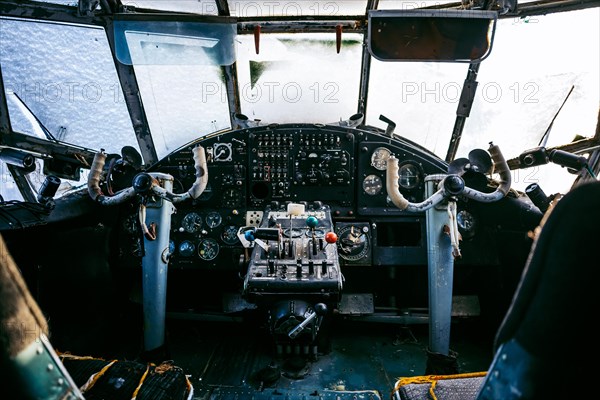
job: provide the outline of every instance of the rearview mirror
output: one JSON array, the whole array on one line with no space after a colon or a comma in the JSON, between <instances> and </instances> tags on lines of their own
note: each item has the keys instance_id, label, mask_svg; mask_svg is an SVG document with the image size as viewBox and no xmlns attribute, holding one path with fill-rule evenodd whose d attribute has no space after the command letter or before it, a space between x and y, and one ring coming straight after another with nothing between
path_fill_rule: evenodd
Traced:
<instances>
[{"instance_id":1,"label":"rearview mirror","mask_svg":"<svg viewBox=\"0 0 600 400\"><path fill-rule=\"evenodd\" d=\"M493 11L447 10L371 10L369 14L368 40L370 54L375 58L382 61L423 61L446 62L480 62L488 56L491 50L497 18L497 13Z\"/></svg>"}]
</instances>

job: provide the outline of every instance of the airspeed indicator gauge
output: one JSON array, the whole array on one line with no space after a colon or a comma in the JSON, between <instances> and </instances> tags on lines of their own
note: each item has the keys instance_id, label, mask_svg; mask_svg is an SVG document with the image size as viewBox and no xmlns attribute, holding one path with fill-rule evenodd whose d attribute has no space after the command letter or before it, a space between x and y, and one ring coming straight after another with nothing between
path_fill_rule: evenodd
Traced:
<instances>
[{"instance_id":1,"label":"airspeed indicator gauge","mask_svg":"<svg viewBox=\"0 0 600 400\"><path fill-rule=\"evenodd\" d=\"M383 171L387 169L387 162L391 155L391 151L384 147L379 147L374 150L371 157L371 165L378 170Z\"/></svg>"}]
</instances>

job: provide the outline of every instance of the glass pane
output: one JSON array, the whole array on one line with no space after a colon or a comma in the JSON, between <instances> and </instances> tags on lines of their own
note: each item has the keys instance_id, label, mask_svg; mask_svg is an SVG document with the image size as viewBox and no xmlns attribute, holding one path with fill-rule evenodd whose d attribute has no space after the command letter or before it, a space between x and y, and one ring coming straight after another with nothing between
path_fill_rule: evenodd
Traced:
<instances>
[{"instance_id":1,"label":"glass pane","mask_svg":"<svg viewBox=\"0 0 600 400\"><path fill-rule=\"evenodd\" d=\"M322 34L273 34L261 36L260 54L256 55L252 36L239 36L238 61L238 71L242 112L251 119L261 119L263 123L306 122L333 123L341 119L345 120L357 111L362 44L362 34L344 34L340 54L336 53L335 35Z\"/></svg>"},{"instance_id":2,"label":"glass pane","mask_svg":"<svg viewBox=\"0 0 600 400\"><path fill-rule=\"evenodd\" d=\"M507 19L499 21L492 52L489 58L482 63L478 77L479 85L471 116L467 121L457 157L464 156L473 147L486 147L490 140L498 144L507 158L515 157L525 150L536 147L572 86L573 91L553 125L547 147L571 142L578 135L592 138L595 132L600 100L600 27L597 8L522 19ZM515 172L513 186L522 190L530 183L539 181L546 193L565 192L571 185L575 176L558 166L545 165Z\"/></svg>"},{"instance_id":3,"label":"glass pane","mask_svg":"<svg viewBox=\"0 0 600 400\"><path fill-rule=\"evenodd\" d=\"M218 15L218 10L214 0L179 0L175 1L171 0L124 0L121 2L125 5L140 8L169 11L180 12L185 12L209 15Z\"/></svg>"},{"instance_id":4,"label":"glass pane","mask_svg":"<svg viewBox=\"0 0 600 400\"><path fill-rule=\"evenodd\" d=\"M36 0L39 1L49 3L59 4L63 5L76 6L78 5L78 1L76 0Z\"/></svg>"},{"instance_id":5,"label":"glass pane","mask_svg":"<svg viewBox=\"0 0 600 400\"><path fill-rule=\"evenodd\" d=\"M433 63L397 63L372 60L367 115L368 123L385 129L387 125L378 118L382 114L396 123L395 133L418 143L444 158L446 153L456 117L456 109L460 98L462 86L467 73L467 64Z\"/></svg>"},{"instance_id":6,"label":"glass pane","mask_svg":"<svg viewBox=\"0 0 600 400\"><path fill-rule=\"evenodd\" d=\"M122 63L130 65L197 65L231 65L235 60L235 49L234 40L237 33L237 25L230 23L208 23L194 22L158 21L116 20L114 24L115 40L115 52L118 60Z\"/></svg>"},{"instance_id":7,"label":"glass pane","mask_svg":"<svg viewBox=\"0 0 600 400\"><path fill-rule=\"evenodd\" d=\"M420 8L446 4L451 3L456 3L456 0L421 0L417 1L403 0L380 0L379 2L378 9L408 10Z\"/></svg>"},{"instance_id":8,"label":"glass pane","mask_svg":"<svg viewBox=\"0 0 600 400\"><path fill-rule=\"evenodd\" d=\"M24 200L6 164L2 161L0 161L0 195L3 201L18 200Z\"/></svg>"},{"instance_id":9,"label":"glass pane","mask_svg":"<svg viewBox=\"0 0 600 400\"><path fill-rule=\"evenodd\" d=\"M228 0L231 15L239 17L272 16L297 16L301 15L312 16L330 16L353 15L365 15L367 0L353 0L333 1L329 0L319 1L274 1L266 0L262 1L242 0Z\"/></svg>"},{"instance_id":10,"label":"glass pane","mask_svg":"<svg viewBox=\"0 0 600 400\"><path fill-rule=\"evenodd\" d=\"M123 96L104 29L26 20L0 18L0 59L13 129L32 135L45 137L35 117L46 127L50 134L62 141L93 149L105 148L108 152L118 153L123 145L138 146Z\"/></svg>"},{"instance_id":11,"label":"glass pane","mask_svg":"<svg viewBox=\"0 0 600 400\"><path fill-rule=\"evenodd\" d=\"M161 158L190 141L215 131L230 128L230 122L226 91L221 72L220 67L204 65L134 65L144 107L158 156Z\"/></svg>"}]
</instances>

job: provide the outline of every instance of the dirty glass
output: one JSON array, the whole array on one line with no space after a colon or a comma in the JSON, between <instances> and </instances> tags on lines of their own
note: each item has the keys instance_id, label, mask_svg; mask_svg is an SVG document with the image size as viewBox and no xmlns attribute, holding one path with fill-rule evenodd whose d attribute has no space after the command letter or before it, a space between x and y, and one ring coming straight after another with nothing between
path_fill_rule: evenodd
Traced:
<instances>
[{"instance_id":1,"label":"dirty glass","mask_svg":"<svg viewBox=\"0 0 600 400\"><path fill-rule=\"evenodd\" d=\"M339 55L336 50L335 34L269 34L261 35L260 51L257 56L252 36L239 36L238 59L237 67L238 71L242 112L251 120L260 120L264 123L276 122L280 123L294 122L334 123L346 119L357 111L362 45L362 34L344 34Z\"/></svg>"},{"instance_id":2,"label":"dirty glass","mask_svg":"<svg viewBox=\"0 0 600 400\"><path fill-rule=\"evenodd\" d=\"M489 140L498 144L507 158L515 157L525 150L538 146L541 138L572 87L573 91L553 124L547 147L568 143L579 137L593 137L596 128L600 98L600 18L597 8L521 19L513 18L500 20L497 27L493 50L489 58L482 63L478 77L479 85L470 118L467 120L457 157L465 156L472 147L486 147ZM528 184L540 182L546 194L567 191L576 177L560 166L549 164L513 172L513 187L523 190Z\"/></svg>"},{"instance_id":3,"label":"dirty glass","mask_svg":"<svg viewBox=\"0 0 600 400\"><path fill-rule=\"evenodd\" d=\"M46 138L50 136L60 141L92 149L104 148L109 152L118 153L123 145L138 147L104 29L98 28L16 19L0 18L0 60L12 127L15 131Z\"/></svg>"}]
</instances>

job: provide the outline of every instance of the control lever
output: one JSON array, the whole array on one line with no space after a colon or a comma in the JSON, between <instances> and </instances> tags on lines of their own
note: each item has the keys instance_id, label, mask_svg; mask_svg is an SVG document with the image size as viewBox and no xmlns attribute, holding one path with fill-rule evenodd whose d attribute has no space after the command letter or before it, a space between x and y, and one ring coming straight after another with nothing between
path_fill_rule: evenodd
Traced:
<instances>
[{"instance_id":1,"label":"control lever","mask_svg":"<svg viewBox=\"0 0 600 400\"><path fill-rule=\"evenodd\" d=\"M548 150L544 147L537 147L525 151L519 155L519 163L523 169L524 168L547 164L547 163L552 162L573 171L578 172L587 167L588 163L586 158L578 155L561 150L555 149Z\"/></svg>"},{"instance_id":2,"label":"control lever","mask_svg":"<svg viewBox=\"0 0 600 400\"><path fill-rule=\"evenodd\" d=\"M318 316L324 316L327 312L327 306L322 303L317 303L314 307L314 311L309 314L301 323L296 326L287 334L290 339L295 339L298 335L301 332Z\"/></svg>"}]
</instances>

